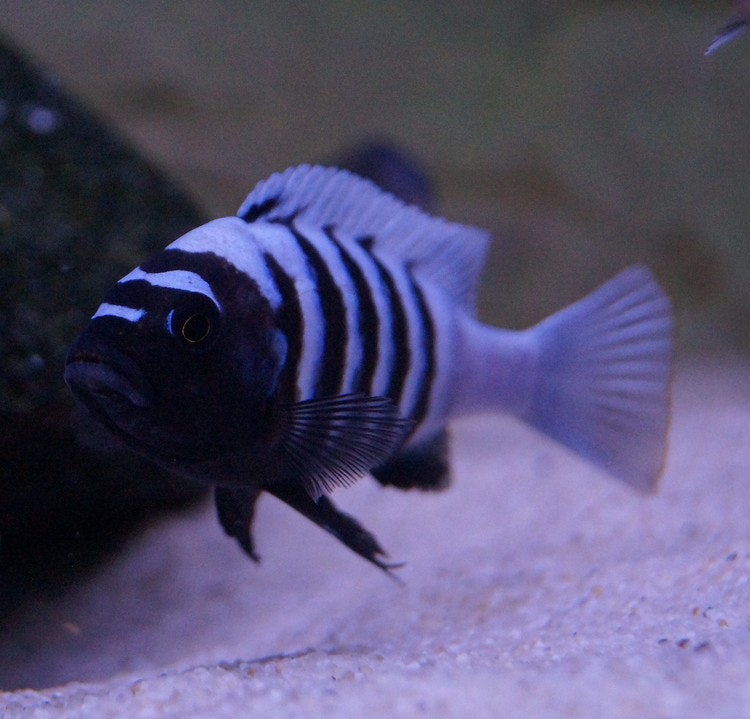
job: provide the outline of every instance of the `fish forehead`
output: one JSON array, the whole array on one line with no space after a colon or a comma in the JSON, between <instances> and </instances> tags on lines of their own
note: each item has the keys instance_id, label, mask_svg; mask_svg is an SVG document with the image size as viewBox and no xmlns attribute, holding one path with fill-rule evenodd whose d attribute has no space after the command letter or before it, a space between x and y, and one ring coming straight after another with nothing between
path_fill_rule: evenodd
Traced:
<instances>
[{"instance_id":1,"label":"fish forehead","mask_svg":"<svg viewBox=\"0 0 750 719\"><path fill-rule=\"evenodd\" d=\"M146 314L145 308L136 308L123 305L114 304L107 302L103 302L92 316L92 320L102 317L116 317L135 324Z\"/></svg>"},{"instance_id":2,"label":"fish forehead","mask_svg":"<svg viewBox=\"0 0 750 719\"><path fill-rule=\"evenodd\" d=\"M244 221L236 217L225 217L210 222L189 232L168 245L167 250L181 250L190 254L210 253L226 261L236 269L256 282L261 293L269 302L274 310L279 308L282 299L263 255L264 249L257 232L253 232Z\"/></svg>"},{"instance_id":3,"label":"fish forehead","mask_svg":"<svg viewBox=\"0 0 750 719\"><path fill-rule=\"evenodd\" d=\"M145 281L151 288L201 294L209 299L222 312L224 308L221 301L223 286L214 287L208 280L211 276L211 258L228 263L258 285L260 292L275 311L281 303L281 297L263 256L264 245L278 243L278 233L264 242L257 237L244 222L233 216L212 221L189 232L168 245L164 250L120 279L112 290L129 287L132 282ZM101 304L91 319L114 316L135 324L148 313L147 295L141 298L139 291L123 299L118 292L115 300L111 297ZM172 260L166 263L171 268L162 270L157 268L172 250L194 257L196 261L184 261L185 267L180 267L180 260ZM274 235L272 227L269 234Z\"/></svg>"},{"instance_id":4,"label":"fish forehead","mask_svg":"<svg viewBox=\"0 0 750 719\"><path fill-rule=\"evenodd\" d=\"M209 299L221 310L221 306L210 285L202 276L195 272L187 270L172 270L161 272L145 272L141 267L137 267L117 283L121 285L129 282L143 280L156 287L201 294Z\"/></svg>"}]
</instances>

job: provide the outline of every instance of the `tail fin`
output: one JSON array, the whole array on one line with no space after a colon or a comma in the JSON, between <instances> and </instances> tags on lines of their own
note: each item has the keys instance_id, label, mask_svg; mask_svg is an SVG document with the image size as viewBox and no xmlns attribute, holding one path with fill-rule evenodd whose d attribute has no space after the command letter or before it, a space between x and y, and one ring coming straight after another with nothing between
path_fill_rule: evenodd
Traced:
<instances>
[{"instance_id":1,"label":"tail fin","mask_svg":"<svg viewBox=\"0 0 750 719\"><path fill-rule=\"evenodd\" d=\"M625 270L591 294L540 323L529 331L539 352L534 395L524 415L526 421L641 491L653 491L663 466L669 417L670 389L674 326L670 301L646 267L634 266Z\"/></svg>"}]
</instances>

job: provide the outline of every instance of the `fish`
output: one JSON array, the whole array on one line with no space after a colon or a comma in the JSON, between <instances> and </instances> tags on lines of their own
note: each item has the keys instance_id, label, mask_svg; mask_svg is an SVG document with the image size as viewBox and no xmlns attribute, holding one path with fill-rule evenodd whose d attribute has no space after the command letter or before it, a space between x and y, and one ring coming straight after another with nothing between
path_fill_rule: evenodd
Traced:
<instances>
[{"instance_id":1,"label":"fish","mask_svg":"<svg viewBox=\"0 0 750 719\"><path fill-rule=\"evenodd\" d=\"M750 26L750 0L741 0L737 3L738 10L716 33L711 43L704 53L707 56L714 54L720 48L745 34Z\"/></svg>"},{"instance_id":2,"label":"fish","mask_svg":"<svg viewBox=\"0 0 750 719\"><path fill-rule=\"evenodd\" d=\"M119 280L106 295L66 357L65 381L76 398L119 442L177 476L213 486L219 523L253 560L258 561L252 530L258 496L269 493L334 536L350 549L389 574L396 567L373 534L332 502L331 493L370 474L381 486L432 491L445 489L450 484L449 423L459 416L490 412L510 413L641 492L653 491L664 465L670 404L674 324L672 303L648 267L632 265L582 299L525 330L498 329L477 320L476 294L490 239L488 231L437 217L403 202L362 177L334 167L300 165L258 182L235 216L216 219L185 234Z\"/></svg>"}]
</instances>

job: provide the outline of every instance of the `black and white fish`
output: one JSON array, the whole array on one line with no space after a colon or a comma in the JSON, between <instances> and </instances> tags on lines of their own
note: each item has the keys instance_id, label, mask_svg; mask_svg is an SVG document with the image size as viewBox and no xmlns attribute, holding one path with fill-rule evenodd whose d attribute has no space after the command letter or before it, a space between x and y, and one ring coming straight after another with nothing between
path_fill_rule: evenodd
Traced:
<instances>
[{"instance_id":1,"label":"black and white fish","mask_svg":"<svg viewBox=\"0 0 750 719\"><path fill-rule=\"evenodd\" d=\"M256 560L251 531L255 501L263 490L283 500L380 568L389 569L378 541L353 518L337 510L327 493L370 472L382 484L402 488L441 489L449 482L446 423L457 416L484 411L510 412L640 490L652 490L663 466L669 409L673 324L671 302L645 267L631 267L583 299L526 331L508 331L481 324L475 317L475 293L488 242L488 233L424 214L347 171L301 165L259 183L235 216L215 220L186 234L117 282L69 352L65 377L74 394L124 444L176 474L213 484L219 517L225 529Z\"/></svg>"}]
</instances>

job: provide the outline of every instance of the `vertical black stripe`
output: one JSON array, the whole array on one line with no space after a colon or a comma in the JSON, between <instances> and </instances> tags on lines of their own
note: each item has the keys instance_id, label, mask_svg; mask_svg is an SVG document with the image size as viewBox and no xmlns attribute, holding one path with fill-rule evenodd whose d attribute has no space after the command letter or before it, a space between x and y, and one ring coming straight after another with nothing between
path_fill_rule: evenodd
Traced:
<instances>
[{"instance_id":1,"label":"vertical black stripe","mask_svg":"<svg viewBox=\"0 0 750 719\"><path fill-rule=\"evenodd\" d=\"M399 405L410 364L411 358L408 333L408 320L395 282L391 274L375 255L371 254L372 259L386 290L386 298L391 311L391 340L394 356L393 365L390 369L390 375L388 387L385 394Z\"/></svg>"},{"instance_id":2,"label":"vertical black stripe","mask_svg":"<svg viewBox=\"0 0 750 719\"><path fill-rule=\"evenodd\" d=\"M304 320L296 288L293 279L286 274L281 266L271 254L265 252L263 256L271 273L275 283L282 298L282 302L276 314L279 330L285 335L287 342L287 357L280 383L282 393L286 391L290 402L295 402L302 398L296 396L296 385L302 352L304 332Z\"/></svg>"},{"instance_id":3,"label":"vertical black stripe","mask_svg":"<svg viewBox=\"0 0 750 719\"><path fill-rule=\"evenodd\" d=\"M429 407L429 399L435 371L435 325L423 293L421 289L410 273L410 284L417 302L418 311L421 317L422 329L422 341L425 364L418 391L417 400L412 411L411 418L415 420L415 428L425 417Z\"/></svg>"},{"instance_id":4,"label":"vertical black stripe","mask_svg":"<svg viewBox=\"0 0 750 719\"><path fill-rule=\"evenodd\" d=\"M297 230L292 219L272 220L287 227L299 245L314 273L323 315L324 346L321 367L314 393L314 397L326 397L338 395L341 391L346 363L346 354L348 334L346 308L343 296L326 263L311 241Z\"/></svg>"},{"instance_id":5,"label":"vertical black stripe","mask_svg":"<svg viewBox=\"0 0 750 719\"><path fill-rule=\"evenodd\" d=\"M241 219L248 223L252 223L255 222L271 212L277 207L281 199L280 195L273 197L267 198L261 202L252 205L241 215Z\"/></svg>"},{"instance_id":6,"label":"vertical black stripe","mask_svg":"<svg viewBox=\"0 0 750 719\"><path fill-rule=\"evenodd\" d=\"M378 342L380 322L373 296L373 292L361 268L352 258L335 236L333 227L329 226L323 229L327 236L336 247L343 263L354 284L358 300L358 328L362 351L362 357L361 362L352 384L353 391L360 391L372 395L372 384L378 361Z\"/></svg>"}]
</instances>

